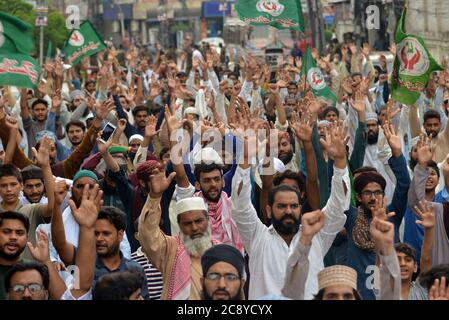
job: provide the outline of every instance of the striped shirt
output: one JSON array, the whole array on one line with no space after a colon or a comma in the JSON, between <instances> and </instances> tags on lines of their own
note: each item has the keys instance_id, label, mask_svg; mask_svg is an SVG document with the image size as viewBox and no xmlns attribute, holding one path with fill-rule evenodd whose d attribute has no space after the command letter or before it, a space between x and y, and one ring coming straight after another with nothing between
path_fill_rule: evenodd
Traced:
<instances>
[{"instance_id":1,"label":"striped shirt","mask_svg":"<svg viewBox=\"0 0 449 320\"><path fill-rule=\"evenodd\" d=\"M148 289L150 300L160 300L163 288L163 278L161 272L152 265L149 261L144 253L142 251L140 246L135 253L131 253L131 259L136 262L140 264L143 268L147 277Z\"/></svg>"}]
</instances>

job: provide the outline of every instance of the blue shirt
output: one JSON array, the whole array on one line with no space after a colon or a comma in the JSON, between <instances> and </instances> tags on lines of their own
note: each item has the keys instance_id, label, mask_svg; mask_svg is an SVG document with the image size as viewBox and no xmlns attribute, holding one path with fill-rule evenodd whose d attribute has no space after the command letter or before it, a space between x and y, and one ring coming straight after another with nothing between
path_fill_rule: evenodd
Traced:
<instances>
[{"instance_id":1,"label":"blue shirt","mask_svg":"<svg viewBox=\"0 0 449 320\"><path fill-rule=\"evenodd\" d=\"M348 236L348 247L347 264L358 272L358 289L364 300L375 300L375 296L372 290L367 288L366 282L368 278L372 273L368 267L376 265L376 253L373 251L360 249L353 240L352 234L358 212L357 208L352 207L346 212L347 218L345 226ZM397 214L389 220L395 225L395 242L399 242L399 227L406 210L407 199L407 195L410 184L410 179L405 158L402 154L399 158L391 157L388 162L397 180L397 183L392 201L387 212L394 212ZM368 223L371 224L372 220L372 216L368 215Z\"/></svg>"}]
</instances>

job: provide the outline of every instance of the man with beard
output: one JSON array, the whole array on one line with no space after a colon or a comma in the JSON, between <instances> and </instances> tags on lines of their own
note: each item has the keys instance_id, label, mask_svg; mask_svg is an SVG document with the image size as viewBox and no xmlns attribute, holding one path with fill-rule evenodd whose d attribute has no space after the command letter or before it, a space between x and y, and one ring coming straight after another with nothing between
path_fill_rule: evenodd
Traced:
<instances>
[{"instance_id":1,"label":"man with beard","mask_svg":"<svg viewBox=\"0 0 449 320\"><path fill-rule=\"evenodd\" d=\"M163 233L159 226L161 215L160 203L163 192L168 188L176 173L172 173L167 177L156 168L150 179L151 191L140 216L139 223L138 237L143 251L151 263L163 274L164 284L161 300L200 300L202 288L201 281L202 273L200 260L205 251L218 242L212 240L208 214L206 205L201 197L186 198L177 202L175 209L180 232L177 236L168 236Z\"/></svg>"},{"instance_id":2,"label":"man with beard","mask_svg":"<svg viewBox=\"0 0 449 320\"><path fill-rule=\"evenodd\" d=\"M184 165L179 159L173 160L173 168L176 173L176 192L178 200L196 196L201 197L207 205L209 219L211 220L212 234L212 238L222 243L231 245L235 247L243 253L243 245L241 241L234 221L232 217L230 200L224 189L225 178L223 174L223 161L215 149L208 147L201 150L194 155L194 163L195 187L191 184ZM165 113L169 136L183 125L174 116L168 107ZM170 139L170 144L173 150L179 150L175 140ZM178 153L173 156L177 157ZM194 191L201 190L198 192Z\"/></svg>"},{"instance_id":3,"label":"man with beard","mask_svg":"<svg viewBox=\"0 0 449 320\"><path fill-rule=\"evenodd\" d=\"M394 130L393 126L384 125L384 133L392 151L392 156L389 160L388 163L396 177L396 185L391 203L387 210L387 202L385 194L387 181L380 173L370 171L362 173L354 180L354 186L359 207L352 207L346 212L347 218L345 226L348 236L347 264L358 272L358 287L364 299L375 299L372 288L366 285L370 273L368 268L376 263L376 255L374 250L375 245L369 234L369 226L374 218L389 220L394 224L395 232L395 241L399 241L399 227L406 210L407 194L410 183L410 178L407 169L406 160L402 154L401 141L400 137ZM387 215L387 212L395 212L395 216Z\"/></svg>"},{"instance_id":4,"label":"man with beard","mask_svg":"<svg viewBox=\"0 0 449 320\"><path fill-rule=\"evenodd\" d=\"M433 141L436 145L435 153L432 160L439 163L445 160L449 152L449 126L447 125L444 131L441 131L441 115L435 110L428 110L424 115L424 122L423 126L428 137L433 139ZM414 125L410 122L410 126Z\"/></svg>"},{"instance_id":5,"label":"man with beard","mask_svg":"<svg viewBox=\"0 0 449 320\"><path fill-rule=\"evenodd\" d=\"M27 134L28 143L30 147L34 146L35 146L36 142L36 137L37 133L45 129L48 113L48 101L41 99L37 99L32 103L31 108L31 113L28 105L28 101L26 91L22 89L20 102L21 110L20 116L22 117L23 127ZM32 152L30 148L28 156L32 157Z\"/></svg>"},{"instance_id":6,"label":"man with beard","mask_svg":"<svg viewBox=\"0 0 449 320\"><path fill-rule=\"evenodd\" d=\"M37 203L46 204L48 200L44 195L45 195L43 172L41 168L34 165L30 165L21 170L22 179L23 183L23 195L21 199L23 204L30 204Z\"/></svg>"},{"instance_id":7,"label":"man with beard","mask_svg":"<svg viewBox=\"0 0 449 320\"><path fill-rule=\"evenodd\" d=\"M4 284L4 280L6 275L11 268L21 260L20 258L22 253L25 249L28 241L28 234L30 227L30 221L24 214L12 211L0 212L0 300L6 299L6 290Z\"/></svg>"},{"instance_id":8,"label":"man with beard","mask_svg":"<svg viewBox=\"0 0 449 320\"><path fill-rule=\"evenodd\" d=\"M52 219L50 227L52 231L45 230L51 240L51 244L56 249L57 255L51 258L56 260L60 260L67 265L71 264L75 255L74 247L78 246L80 227L73 213L73 208L69 205L61 214L61 205L66 196L67 189L64 189L55 195L55 202ZM71 200L78 209L82 203L83 195L83 191L86 185L89 185L89 190L93 190L98 182L98 177L91 171L81 169L73 179L72 194ZM128 240L125 233L123 240L120 244L123 254L126 258L130 258L131 252ZM101 197L103 197L103 191L100 191Z\"/></svg>"},{"instance_id":9,"label":"man with beard","mask_svg":"<svg viewBox=\"0 0 449 320\"><path fill-rule=\"evenodd\" d=\"M292 141L289 133L287 132L283 132L279 131L278 147L279 153L278 158L284 163L285 167L286 170L290 170L294 172L299 172L299 168L297 162L296 157L293 151L293 146L291 142Z\"/></svg>"},{"instance_id":10,"label":"man with beard","mask_svg":"<svg viewBox=\"0 0 449 320\"><path fill-rule=\"evenodd\" d=\"M379 152L379 140L380 130L377 113L368 113L367 111L366 116L367 138L367 143L365 151L365 155L363 163L363 167L372 167L376 169L378 173L386 179L387 183L385 194L388 199L392 199L394 190L395 183L394 176L391 172L391 168L385 163L386 159L381 158L382 153Z\"/></svg>"},{"instance_id":11,"label":"man with beard","mask_svg":"<svg viewBox=\"0 0 449 320\"><path fill-rule=\"evenodd\" d=\"M80 121L71 121L66 125L65 129L69 140L72 145L72 146L70 154L78 145L80 145L85 135L85 133L86 127L84 123Z\"/></svg>"},{"instance_id":12,"label":"man with beard","mask_svg":"<svg viewBox=\"0 0 449 320\"><path fill-rule=\"evenodd\" d=\"M201 280L203 288L203 300L244 300L244 296L243 287L245 283L245 279L243 279L245 261L242 255L238 250L231 246L222 244L219 244L212 247L203 254L201 261L203 276Z\"/></svg>"},{"instance_id":13,"label":"man with beard","mask_svg":"<svg viewBox=\"0 0 449 320\"><path fill-rule=\"evenodd\" d=\"M266 209L268 217L272 219L272 226L267 227L259 220L257 213L251 202L250 160L256 151L248 148L248 142L245 138L243 162L237 170L232 182L233 183L231 200L233 217L249 257L249 269L251 276L249 291L249 299L257 299L268 294L281 295L287 268L287 260L300 240L301 195L298 189L285 185L278 186L271 191ZM346 218L343 212L350 206L350 185L348 172L346 164L346 134L342 127L332 130L330 142L321 141L335 161L331 195L323 211L326 218L325 226L312 241L310 252L310 270L306 288L305 299L312 299L313 295L318 292L317 273L324 267L323 260L336 235L343 228Z\"/></svg>"},{"instance_id":14,"label":"man with beard","mask_svg":"<svg viewBox=\"0 0 449 320\"><path fill-rule=\"evenodd\" d=\"M144 105L139 105L132 109L132 113L134 121L134 125L131 125L127 120L126 126L124 132L128 140L132 136L138 134L144 136L145 132L145 128L150 115L150 111L148 107ZM128 117L124 110L120 100L119 96L114 94L113 97L116 108L117 114L118 119L128 119Z\"/></svg>"},{"instance_id":15,"label":"man with beard","mask_svg":"<svg viewBox=\"0 0 449 320\"><path fill-rule=\"evenodd\" d=\"M119 271L120 273L127 270L139 272L144 278L142 285L141 292L142 297L147 300L149 299L148 287L146 277L142 266L136 262L128 259L124 257L120 250L120 245L124 237L126 226L126 215L121 211L113 207L102 207L95 225L96 248L97 254L97 259L94 280L94 282L104 275L110 273Z\"/></svg>"}]
</instances>

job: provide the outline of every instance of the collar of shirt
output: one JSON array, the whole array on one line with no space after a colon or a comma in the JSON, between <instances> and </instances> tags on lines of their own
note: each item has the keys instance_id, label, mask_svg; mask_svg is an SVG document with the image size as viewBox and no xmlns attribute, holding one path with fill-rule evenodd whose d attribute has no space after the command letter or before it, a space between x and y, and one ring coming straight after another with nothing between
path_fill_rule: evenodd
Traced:
<instances>
[{"instance_id":1,"label":"collar of shirt","mask_svg":"<svg viewBox=\"0 0 449 320\"><path fill-rule=\"evenodd\" d=\"M110 270L109 268L105 266L101 258L97 255L96 264L96 269L99 270L105 270L108 272L124 271L128 270L127 265L127 259L123 257L123 255L121 251L119 253L121 261L120 260L120 264L118 268L114 270Z\"/></svg>"},{"instance_id":2,"label":"collar of shirt","mask_svg":"<svg viewBox=\"0 0 449 320\"><path fill-rule=\"evenodd\" d=\"M19 200L17 205L14 209L13 211L18 212L20 208L22 208L24 206L23 202L22 202L19 197ZM5 202L1 201L0 206L0 212L6 211L4 209L4 203Z\"/></svg>"}]
</instances>

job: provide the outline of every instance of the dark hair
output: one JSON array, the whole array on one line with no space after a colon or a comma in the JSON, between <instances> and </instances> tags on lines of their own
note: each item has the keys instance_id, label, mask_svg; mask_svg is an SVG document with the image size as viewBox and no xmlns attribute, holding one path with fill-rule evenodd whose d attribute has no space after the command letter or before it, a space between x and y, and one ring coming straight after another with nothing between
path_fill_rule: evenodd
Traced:
<instances>
[{"instance_id":1,"label":"dark hair","mask_svg":"<svg viewBox=\"0 0 449 320\"><path fill-rule=\"evenodd\" d=\"M48 102L46 100L42 99L37 99L32 103L31 108L31 109L35 109L33 108L38 104L44 104L48 109Z\"/></svg>"},{"instance_id":2,"label":"dark hair","mask_svg":"<svg viewBox=\"0 0 449 320\"><path fill-rule=\"evenodd\" d=\"M446 279L449 279L449 264L442 264L433 267L427 272L420 275L420 277L419 281L421 285L429 290L434 283L435 279L441 279L442 277L446 277Z\"/></svg>"},{"instance_id":3,"label":"dark hair","mask_svg":"<svg viewBox=\"0 0 449 320\"><path fill-rule=\"evenodd\" d=\"M275 197L277 193L282 192L295 192L298 198L298 202L301 203L301 196L300 191L296 188L286 185L279 185L271 190L268 197L268 204L271 208L273 206Z\"/></svg>"},{"instance_id":4,"label":"dark hair","mask_svg":"<svg viewBox=\"0 0 449 320\"><path fill-rule=\"evenodd\" d=\"M65 131L68 132L71 126L73 126L80 127L83 131L83 133L86 129L86 125L81 121L77 120L73 120L69 122L68 122L65 127Z\"/></svg>"},{"instance_id":5,"label":"dark hair","mask_svg":"<svg viewBox=\"0 0 449 320\"><path fill-rule=\"evenodd\" d=\"M171 150L170 149L169 147L163 147L159 153L159 160L162 160L162 157Z\"/></svg>"},{"instance_id":6,"label":"dark hair","mask_svg":"<svg viewBox=\"0 0 449 320\"><path fill-rule=\"evenodd\" d=\"M424 117L424 123L425 123L430 119L438 119L441 123L441 116L438 111L434 110L429 110L425 112Z\"/></svg>"},{"instance_id":7,"label":"dark hair","mask_svg":"<svg viewBox=\"0 0 449 320\"><path fill-rule=\"evenodd\" d=\"M296 86L297 86L297 82L293 80L292 80L288 82L288 86L293 86L291 85Z\"/></svg>"},{"instance_id":8,"label":"dark hair","mask_svg":"<svg viewBox=\"0 0 449 320\"><path fill-rule=\"evenodd\" d=\"M324 294L324 292L325 288L323 288L315 295L313 300L323 300ZM357 290L353 289L352 288L353 292L354 296L355 296L355 300L363 300L361 296Z\"/></svg>"},{"instance_id":9,"label":"dark hair","mask_svg":"<svg viewBox=\"0 0 449 320\"><path fill-rule=\"evenodd\" d=\"M3 221L6 220L18 220L22 222L27 232L28 233L30 226L29 218L25 215L19 212L11 211L6 211L4 212L0 212L0 228L3 224Z\"/></svg>"},{"instance_id":10,"label":"dark hair","mask_svg":"<svg viewBox=\"0 0 449 320\"><path fill-rule=\"evenodd\" d=\"M322 117L325 118L329 112L335 112L338 118L340 114L338 109L336 107L330 106L328 107L327 107L323 110Z\"/></svg>"},{"instance_id":11,"label":"dark hair","mask_svg":"<svg viewBox=\"0 0 449 320\"><path fill-rule=\"evenodd\" d=\"M148 107L144 105L139 105L135 107L132 111L133 116L136 116L138 112L144 111L147 112L148 116L150 113L150 111Z\"/></svg>"},{"instance_id":12,"label":"dark hair","mask_svg":"<svg viewBox=\"0 0 449 320\"><path fill-rule=\"evenodd\" d=\"M134 271L124 271L122 272L117 272L105 274L104 276L100 277L93 289L92 294L93 300L129 300L130 295L142 287L144 281L144 277L142 273Z\"/></svg>"},{"instance_id":13,"label":"dark hair","mask_svg":"<svg viewBox=\"0 0 449 320\"><path fill-rule=\"evenodd\" d=\"M359 174L369 172L377 172L377 169L373 168L375 167L363 166L365 167L361 167L353 171L352 175L355 176L357 174Z\"/></svg>"},{"instance_id":14,"label":"dark hair","mask_svg":"<svg viewBox=\"0 0 449 320\"><path fill-rule=\"evenodd\" d=\"M109 206L103 206L100 211L97 220L103 219L108 220L118 231L127 229L126 228L126 220L127 218L125 214L119 209L115 207Z\"/></svg>"},{"instance_id":15,"label":"dark hair","mask_svg":"<svg viewBox=\"0 0 449 320\"><path fill-rule=\"evenodd\" d=\"M438 178L440 178L440 171L438 165L435 161L431 160L428 163L428 167L431 168L436 171Z\"/></svg>"},{"instance_id":16,"label":"dark hair","mask_svg":"<svg viewBox=\"0 0 449 320\"><path fill-rule=\"evenodd\" d=\"M396 243L394 247L396 252L405 254L406 256L411 258L415 261L413 262L417 262L417 253L415 249L413 247L406 243Z\"/></svg>"},{"instance_id":17,"label":"dark hair","mask_svg":"<svg viewBox=\"0 0 449 320\"><path fill-rule=\"evenodd\" d=\"M220 171L220 175L223 176L223 168L221 165L213 163L211 164L200 163L200 164L195 165L194 174L197 182L201 181L200 180L200 174L203 173L209 173L215 170L219 170Z\"/></svg>"},{"instance_id":18,"label":"dark hair","mask_svg":"<svg viewBox=\"0 0 449 320\"><path fill-rule=\"evenodd\" d=\"M16 177L20 184L21 182L22 184L23 180L22 175L19 169L12 164L3 164L5 165L0 165L0 179L4 177L9 177L11 176Z\"/></svg>"},{"instance_id":19,"label":"dark hair","mask_svg":"<svg viewBox=\"0 0 449 320\"><path fill-rule=\"evenodd\" d=\"M287 179L294 180L297 182L299 189L302 193L306 191L306 186L305 179L304 175L300 172L296 172L289 170L286 171L282 173L276 173L273 179L273 186L277 186L281 185L283 181Z\"/></svg>"},{"instance_id":20,"label":"dark hair","mask_svg":"<svg viewBox=\"0 0 449 320\"><path fill-rule=\"evenodd\" d=\"M33 261L28 261L26 262L20 262L16 264L9 270L4 279L5 291L8 292L11 287L11 279L15 273L20 272L31 270L35 270L39 272L42 278L43 286L47 291L49 287L49 272L47 266L43 264Z\"/></svg>"},{"instance_id":21,"label":"dark hair","mask_svg":"<svg viewBox=\"0 0 449 320\"><path fill-rule=\"evenodd\" d=\"M96 81L94 80L87 80L85 83L85 87L86 89L88 85L92 83L96 85Z\"/></svg>"}]
</instances>

